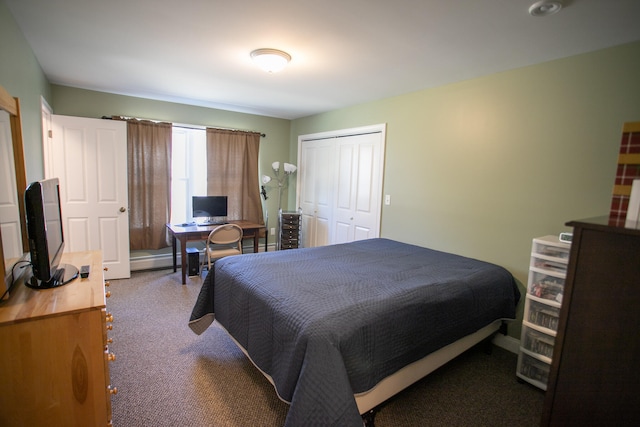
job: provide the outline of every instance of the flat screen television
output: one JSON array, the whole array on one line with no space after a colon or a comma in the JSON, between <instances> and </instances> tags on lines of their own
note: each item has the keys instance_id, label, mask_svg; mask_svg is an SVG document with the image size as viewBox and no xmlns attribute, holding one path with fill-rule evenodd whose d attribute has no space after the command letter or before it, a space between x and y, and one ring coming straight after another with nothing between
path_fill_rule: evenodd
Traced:
<instances>
[{"instance_id":1,"label":"flat screen television","mask_svg":"<svg viewBox=\"0 0 640 427\"><path fill-rule=\"evenodd\" d=\"M59 181L56 177L31 183L25 191L25 206L32 275L25 283L32 288L51 288L66 284L78 276L78 269L72 265L60 263L65 243L62 222L59 186Z\"/></svg>"},{"instance_id":2,"label":"flat screen television","mask_svg":"<svg viewBox=\"0 0 640 427\"><path fill-rule=\"evenodd\" d=\"M203 224L212 223L221 223L225 221L227 216L228 206L227 204L228 200L227 196L193 196L192 200L193 216L197 223Z\"/></svg>"}]
</instances>

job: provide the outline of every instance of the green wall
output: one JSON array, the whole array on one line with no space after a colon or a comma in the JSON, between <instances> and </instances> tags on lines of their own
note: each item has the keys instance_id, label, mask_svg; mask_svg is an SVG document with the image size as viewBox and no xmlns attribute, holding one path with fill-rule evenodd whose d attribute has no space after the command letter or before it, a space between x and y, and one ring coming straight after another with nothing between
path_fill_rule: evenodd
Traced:
<instances>
[{"instance_id":1,"label":"green wall","mask_svg":"<svg viewBox=\"0 0 640 427\"><path fill-rule=\"evenodd\" d=\"M391 205L383 206L381 236L494 262L506 267L522 284L526 284L532 238L571 230L563 225L569 220L608 214L623 122L640 121L640 42L391 98L295 120L292 124L291 156L296 159L298 135L383 123L387 124L384 182L384 193L391 195ZM519 338L519 327L510 328L510 335Z\"/></svg>"},{"instance_id":2,"label":"green wall","mask_svg":"<svg viewBox=\"0 0 640 427\"><path fill-rule=\"evenodd\" d=\"M14 97L18 97L20 102L26 169L28 183L42 178L43 174L41 106L41 97L50 102L51 97L50 86L32 50L3 1L0 1L0 52L2 56L0 63L0 84Z\"/></svg>"}]
</instances>

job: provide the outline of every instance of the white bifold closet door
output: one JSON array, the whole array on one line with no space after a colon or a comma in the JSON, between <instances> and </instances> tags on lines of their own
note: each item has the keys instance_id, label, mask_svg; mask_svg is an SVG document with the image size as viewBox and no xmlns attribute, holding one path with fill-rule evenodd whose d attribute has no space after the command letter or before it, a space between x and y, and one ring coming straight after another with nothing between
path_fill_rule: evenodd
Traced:
<instances>
[{"instance_id":1,"label":"white bifold closet door","mask_svg":"<svg viewBox=\"0 0 640 427\"><path fill-rule=\"evenodd\" d=\"M302 209L302 239L303 247L313 247L379 237L380 228L385 132L385 125L375 126L309 135L299 136L298 155L299 169L297 187L298 206Z\"/></svg>"}]
</instances>

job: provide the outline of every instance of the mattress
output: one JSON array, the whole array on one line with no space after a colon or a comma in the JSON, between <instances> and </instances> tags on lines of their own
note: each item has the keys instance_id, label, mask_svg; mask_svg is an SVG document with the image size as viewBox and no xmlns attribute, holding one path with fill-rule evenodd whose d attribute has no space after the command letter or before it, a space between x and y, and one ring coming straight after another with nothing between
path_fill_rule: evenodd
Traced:
<instances>
[{"instance_id":1,"label":"mattress","mask_svg":"<svg viewBox=\"0 0 640 427\"><path fill-rule=\"evenodd\" d=\"M271 380L279 397L290 405L285 426L335 425L346 426L363 424L353 395L371 389L385 377L439 349L499 319L513 319L520 295L513 276L502 267L482 261L382 238L377 238L343 244L224 258L217 261L206 279L192 312L189 324L194 332L202 333L214 319L222 325L262 372Z\"/></svg>"}]
</instances>

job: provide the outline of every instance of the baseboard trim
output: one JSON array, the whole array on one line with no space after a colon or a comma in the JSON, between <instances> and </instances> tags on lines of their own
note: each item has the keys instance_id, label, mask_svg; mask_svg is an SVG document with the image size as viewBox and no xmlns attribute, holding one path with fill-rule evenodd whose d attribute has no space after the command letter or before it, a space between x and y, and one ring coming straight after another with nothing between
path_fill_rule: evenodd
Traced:
<instances>
[{"instance_id":1,"label":"baseboard trim","mask_svg":"<svg viewBox=\"0 0 640 427\"><path fill-rule=\"evenodd\" d=\"M138 256L130 259L130 267L131 271L148 270L153 269L168 268L172 267L173 263L172 253L167 254L157 255L142 256ZM179 253L177 256L177 265L179 266L181 263L181 258Z\"/></svg>"}]
</instances>

